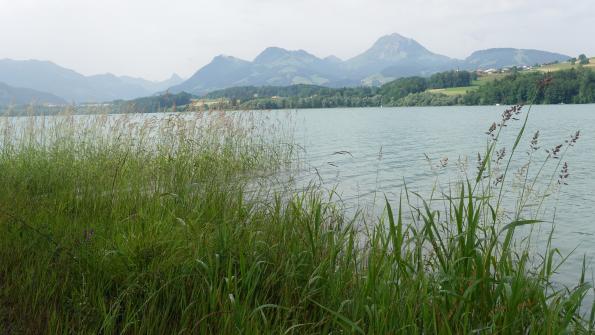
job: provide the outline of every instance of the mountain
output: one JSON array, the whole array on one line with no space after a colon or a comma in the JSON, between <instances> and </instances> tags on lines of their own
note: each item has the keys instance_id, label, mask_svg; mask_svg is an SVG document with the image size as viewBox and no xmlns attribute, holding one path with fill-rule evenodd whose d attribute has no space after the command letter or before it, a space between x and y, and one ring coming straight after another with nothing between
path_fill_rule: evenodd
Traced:
<instances>
[{"instance_id":1,"label":"mountain","mask_svg":"<svg viewBox=\"0 0 595 335\"><path fill-rule=\"evenodd\" d=\"M560 61L564 61L569 60L570 56L544 51L529 49L497 48L493 48L474 52L465 59L465 67L469 69L479 69L483 70L491 68L499 68L517 66L532 66L535 64L545 64Z\"/></svg>"},{"instance_id":2,"label":"mountain","mask_svg":"<svg viewBox=\"0 0 595 335\"><path fill-rule=\"evenodd\" d=\"M264 49L252 62L229 56L218 56L183 83L169 88L173 92L184 91L200 95L216 90L240 86L285 86L298 84L321 85L331 87L342 87L364 85L379 85L400 77L415 76L428 76L437 72L458 69L473 70L500 67L538 64L567 60L568 56L543 51L518 49L491 49L475 52L464 60L456 59L434 53L413 39L397 34L382 36L370 48L359 55L344 61L334 56L319 58L303 50L288 50L276 47Z\"/></svg>"},{"instance_id":3,"label":"mountain","mask_svg":"<svg viewBox=\"0 0 595 335\"><path fill-rule=\"evenodd\" d=\"M303 84L330 84L334 81L339 80L341 75L341 62L332 57L321 59L303 50L291 51L276 47L272 47L266 49L254 59L253 63L254 79L264 85L280 85Z\"/></svg>"},{"instance_id":4,"label":"mountain","mask_svg":"<svg viewBox=\"0 0 595 335\"><path fill-rule=\"evenodd\" d=\"M169 91L176 92L185 91L196 94L204 94L214 90L237 86L246 86L251 85L262 86L266 85L283 86L298 84L332 85L341 81L342 63L338 58L329 57L321 59L302 50L292 51L274 47L270 47L261 52L252 62L239 59L234 57L221 55L214 58L211 63L202 68L182 84L171 87Z\"/></svg>"},{"instance_id":5,"label":"mountain","mask_svg":"<svg viewBox=\"0 0 595 335\"><path fill-rule=\"evenodd\" d=\"M192 76L181 84L169 88L169 91L176 92L202 93L220 88L236 85L236 83L249 76L251 71L251 63L234 57L221 55L216 57L207 65L200 69Z\"/></svg>"},{"instance_id":6,"label":"mountain","mask_svg":"<svg viewBox=\"0 0 595 335\"><path fill-rule=\"evenodd\" d=\"M381 37L372 47L361 54L351 59L346 62L347 67L358 76L364 77L376 74L381 74L388 77L399 77L419 75L427 75L450 68L456 67L458 61L445 56L433 53L414 40L395 33L393 34Z\"/></svg>"},{"instance_id":7,"label":"mountain","mask_svg":"<svg viewBox=\"0 0 595 335\"><path fill-rule=\"evenodd\" d=\"M157 93L165 91L170 87L180 84L184 81L180 76L174 73L170 78L159 82L149 81L145 79L126 76L119 76L120 79L125 82L133 85L137 85L142 87L148 91Z\"/></svg>"},{"instance_id":8,"label":"mountain","mask_svg":"<svg viewBox=\"0 0 595 335\"><path fill-rule=\"evenodd\" d=\"M266 48L251 61L222 55L213 58L211 62L197 71L185 81L175 74L169 79L159 82L126 76L117 76L110 73L86 76L48 61L0 59L0 81L10 86L30 89L50 94L57 98L76 103L127 100L162 93L168 90L173 93L186 92L199 95L225 88L243 86L285 86L301 84L333 87L378 86L397 78L412 76L428 76L434 73L456 69L472 70L541 64L568 60L569 56L545 51L526 49L498 48L476 51L464 60L456 59L434 53L413 39L395 33L381 37L369 49L350 59L342 60L334 56L320 58L303 50L288 50L277 47Z\"/></svg>"},{"instance_id":9,"label":"mountain","mask_svg":"<svg viewBox=\"0 0 595 335\"><path fill-rule=\"evenodd\" d=\"M30 60L20 60L2 59L0 63L0 81L15 87L22 87L50 93L71 102L97 102L110 101L118 99L132 99L138 97L150 95L163 90L172 85L178 84L181 80L177 75L164 82L153 82L138 78L124 77L119 77L112 74L105 74L86 76L48 61Z\"/></svg>"},{"instance_id":10,"label":"mountain","mask_svg":"<svg viewBox=\"0 0 595 335\"><path fill-rule=\"evenodd\" d=\"M0 82L0 106L5 105L12 105L10 104L20 105L33 103L38 104L66 104L65 100L52 94L31 89L14 87L8 85L4 83Z\"/></svg>"}]
</instances>

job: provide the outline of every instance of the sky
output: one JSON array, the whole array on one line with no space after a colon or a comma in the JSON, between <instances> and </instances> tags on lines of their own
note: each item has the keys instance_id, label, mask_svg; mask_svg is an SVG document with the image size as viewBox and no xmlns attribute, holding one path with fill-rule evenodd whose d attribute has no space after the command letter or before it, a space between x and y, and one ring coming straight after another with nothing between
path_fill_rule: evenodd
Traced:
<instances>
[{"instance_id":1,"label":"sky","mask_svg":"<svg viewBox=\"0 0 595 335\"><path fill-rule=\"evenodd\" d=\"M595 0L294 0L4 0L0 0L0 58L48 60L87 75L103 73L141 77L153 80L163 80L175 73L187 78L219 54L231 55L251 61L266 47L275 46L293 50L303 49L319 57L334 55L346 60L366 50L381 36L395 32L414 39L431 51L462 59L475 50L497 47L530 48L558 52L574 56L583 53L595 57L595 23Z\"/></svg>"}]
</instances>

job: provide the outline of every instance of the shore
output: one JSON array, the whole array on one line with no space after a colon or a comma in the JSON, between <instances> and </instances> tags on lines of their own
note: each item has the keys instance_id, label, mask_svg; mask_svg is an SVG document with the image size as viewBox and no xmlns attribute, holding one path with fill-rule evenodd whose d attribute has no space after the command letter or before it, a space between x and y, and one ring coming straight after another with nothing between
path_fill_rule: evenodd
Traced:
<instances>
[{"instance_id":1,"label":"shore","mask_svg":"<svg viewBox=\"0 0 595 335\"><path fill-rule=\"evenodd\" d=\"M91 123L69 116L48 125L18 129L5 126L0 147L0 262L0 333L246 333L359 333L363 334L410 333L592 333L595 322L580 311L592 286L584 274L573 287L560 288L551 279L561 260L551 242L538 254L524 238L516 238L519 229L541 224L550 218L524 217L522 196L512 217L503 215L501 195L509 177L504 169L518 149L514 143L505 159L496 144L506 135L514 138L532 135L506 133L506 124L527 122L527 111L518 105L507 109L486 136L489 142L475 177L460 181L450 193L426 199L404 190L402 198L386 199L384 215L371 222L357 215L349 217L330 195L315 186L302 190L273 190L264 185L257 193L253 189L256 177L273 175L295 163L297 149L291 145L291 134L276 133L257 118L240 121L224 113L211 118L173 114L159 122L132 122L125 114L114 120L99 116ZM552 154L560 158L578 140L579 134ZM536 181L548 180L558 169L534 176Z\"/></svg>"}]
</instances>

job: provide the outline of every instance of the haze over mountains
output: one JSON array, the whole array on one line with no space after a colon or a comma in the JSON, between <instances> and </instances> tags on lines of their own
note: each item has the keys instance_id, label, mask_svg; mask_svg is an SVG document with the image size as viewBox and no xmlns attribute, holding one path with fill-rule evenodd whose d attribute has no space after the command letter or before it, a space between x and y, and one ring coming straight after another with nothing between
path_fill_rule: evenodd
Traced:
<instances>
[{"instance_id":1,"label":"haze over mountains","mask_svg":"<svg viewBox=\"0 0 595 335\"><path fill-rule=\"evenodd\" d=\"M296 84L313 84L334 87L366 85L378 85L397 78L416 75L425 76L438 72L455 69L471 70L540 64L568 60L569 56L545 51L507 48L490 49L475 52L463 60L452 58L431 52L416 41L395 33L381 37L370 48L359 55L345 61L333 56L321 59L303 50L292 51L279 48L267 48L251 62L230 56L218 56L182 84L169 88L173 92L184 91L200 95L214 90L237 86L260 86L264 85L281 86Z\"/></svg>"},{"instance_id":2,"label":"haze over mountains","mask_svg":"<svg viewBox=\"0 0 595 335\"><path fill-rule=\"evenodd\" d=\"M0 105L9 105L13 104L18 105L33 103L42 104L54 104L58 105L67 103L65 100L52 94L27 88L23 88L13 87L1 82L0 83Z\"/></svg>"},{"instance_id":3,"label":"haze over mountains","mask_svg":"<svg viewBox=\"0 0 595 335\"><path fill-rule=\"evenodd\" d=\"M432 52L414 40L397 34L382 36L367 50L351 59L343 60L333 56L320 58L302 50L292 51L276 47L267 48L251 61L223 55L218 56L184 82L177 74L162 82L154 82L138 78L108 74L87 76L47 61L30 60L22 61L6 59L0 61L0 81L11 87L25 88L37 91L37 96L44 96L40 100L55 101L51 96L69 102L102 102L148 96L168 90L174 93L185 91L199 96L215 90L238 86L283 86L295 84L311 84L334 87L369 85L379 85L397 78L416 75L427 76L437 72L456 69L471 70L540 64L568 60L570 56L544 51L523 49L501 48L476 51L464 60L452 58ZM10 101L9 90L4 88L4 101ZM20 101L12 96L12 101Z\"/></svg>"},{"instance_id":4,"label":"haze over mountains","mask_svg":"<svg viewBox=\"0 0 595 335\"><path fill-rule=\"evenodd\" d=\"M105 74L86 76L48 61L0 59L0 81L13 87L28 88L56 96L68 102L101 102L119 99L130 99L149 95L166 90L169 87L182 82L181 78L175 74L168 80L161 82L154 82L138 78L134 78L125 76L119 77L112 74Z\"/></svg>"}]
</instances>

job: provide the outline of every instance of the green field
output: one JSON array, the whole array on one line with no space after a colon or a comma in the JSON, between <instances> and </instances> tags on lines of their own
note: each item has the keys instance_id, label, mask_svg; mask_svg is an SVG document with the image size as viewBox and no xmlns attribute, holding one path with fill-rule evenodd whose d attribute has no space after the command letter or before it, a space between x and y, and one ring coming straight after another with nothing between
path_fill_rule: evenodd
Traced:
<instances>
[{"instance_id":1,"label":"green field","mask_svg":"<svg viewBox=\"0 0 595 335\"><path fill-rule=\"evenodd\" d=\"M459 95L463 95L470 91L478 90L479 86L479 85L475 86L472 86L458 87L439 89L433 89L427 90L427 92L444 94L450 96Z\"/></svg>"},{"instance_id":2,"label":"green field","mask_svg":"<svg viewBox=\"0 0 595 335\"><path fill-rule=\"evenodd\" d=\"M552 72L554 71L567 70L581 66L588 68L595 68L595 56L594 58L590 58L590 63L586 65L580 65L579 66L578 61L573 65L569 62L562 62L555 64L545 65L532 70L530 71Z\"/></svg>"},{"instance_id":3,"label":"green field","mask_svg":"<svg viewBox=\"0 0 595 335\"><path fill-rule=\"evenodd\" d=\"M444 94L448 96L452 96L463 95L467 94L469 92L477 90L481 86L486 84L492 81L503 78L508 74L505 73L496 73L492 74L487 74L479 76L477 79L472 81L472 85L468 86L447 88L441 89L429 89L425 92L433 93L437 93Z\"/></svg>"},{"instance_id":4,"label":"green field","mask_svg":"<svg viewBox=\"0 0 595 335\"><path fill-rule=\"evenodd\" d=\"M481 86L495 80L504 78L509 73L495 73L491 74L484 74L479 76L478 79L473 81L471 86L447 88L445 89L430 89L425 92L440 93L449 96L464 95L469 92L477 90ZM561 63L546 65L529 70L521 71L521 73L534 72L551 72L564 70L568 70L582 66L577 63L573 65L569 62L561 62ZM583 67L595 69L595 58L590 58L590 63L586 65L582 65Z\"/></svg>"}]
</instances>

